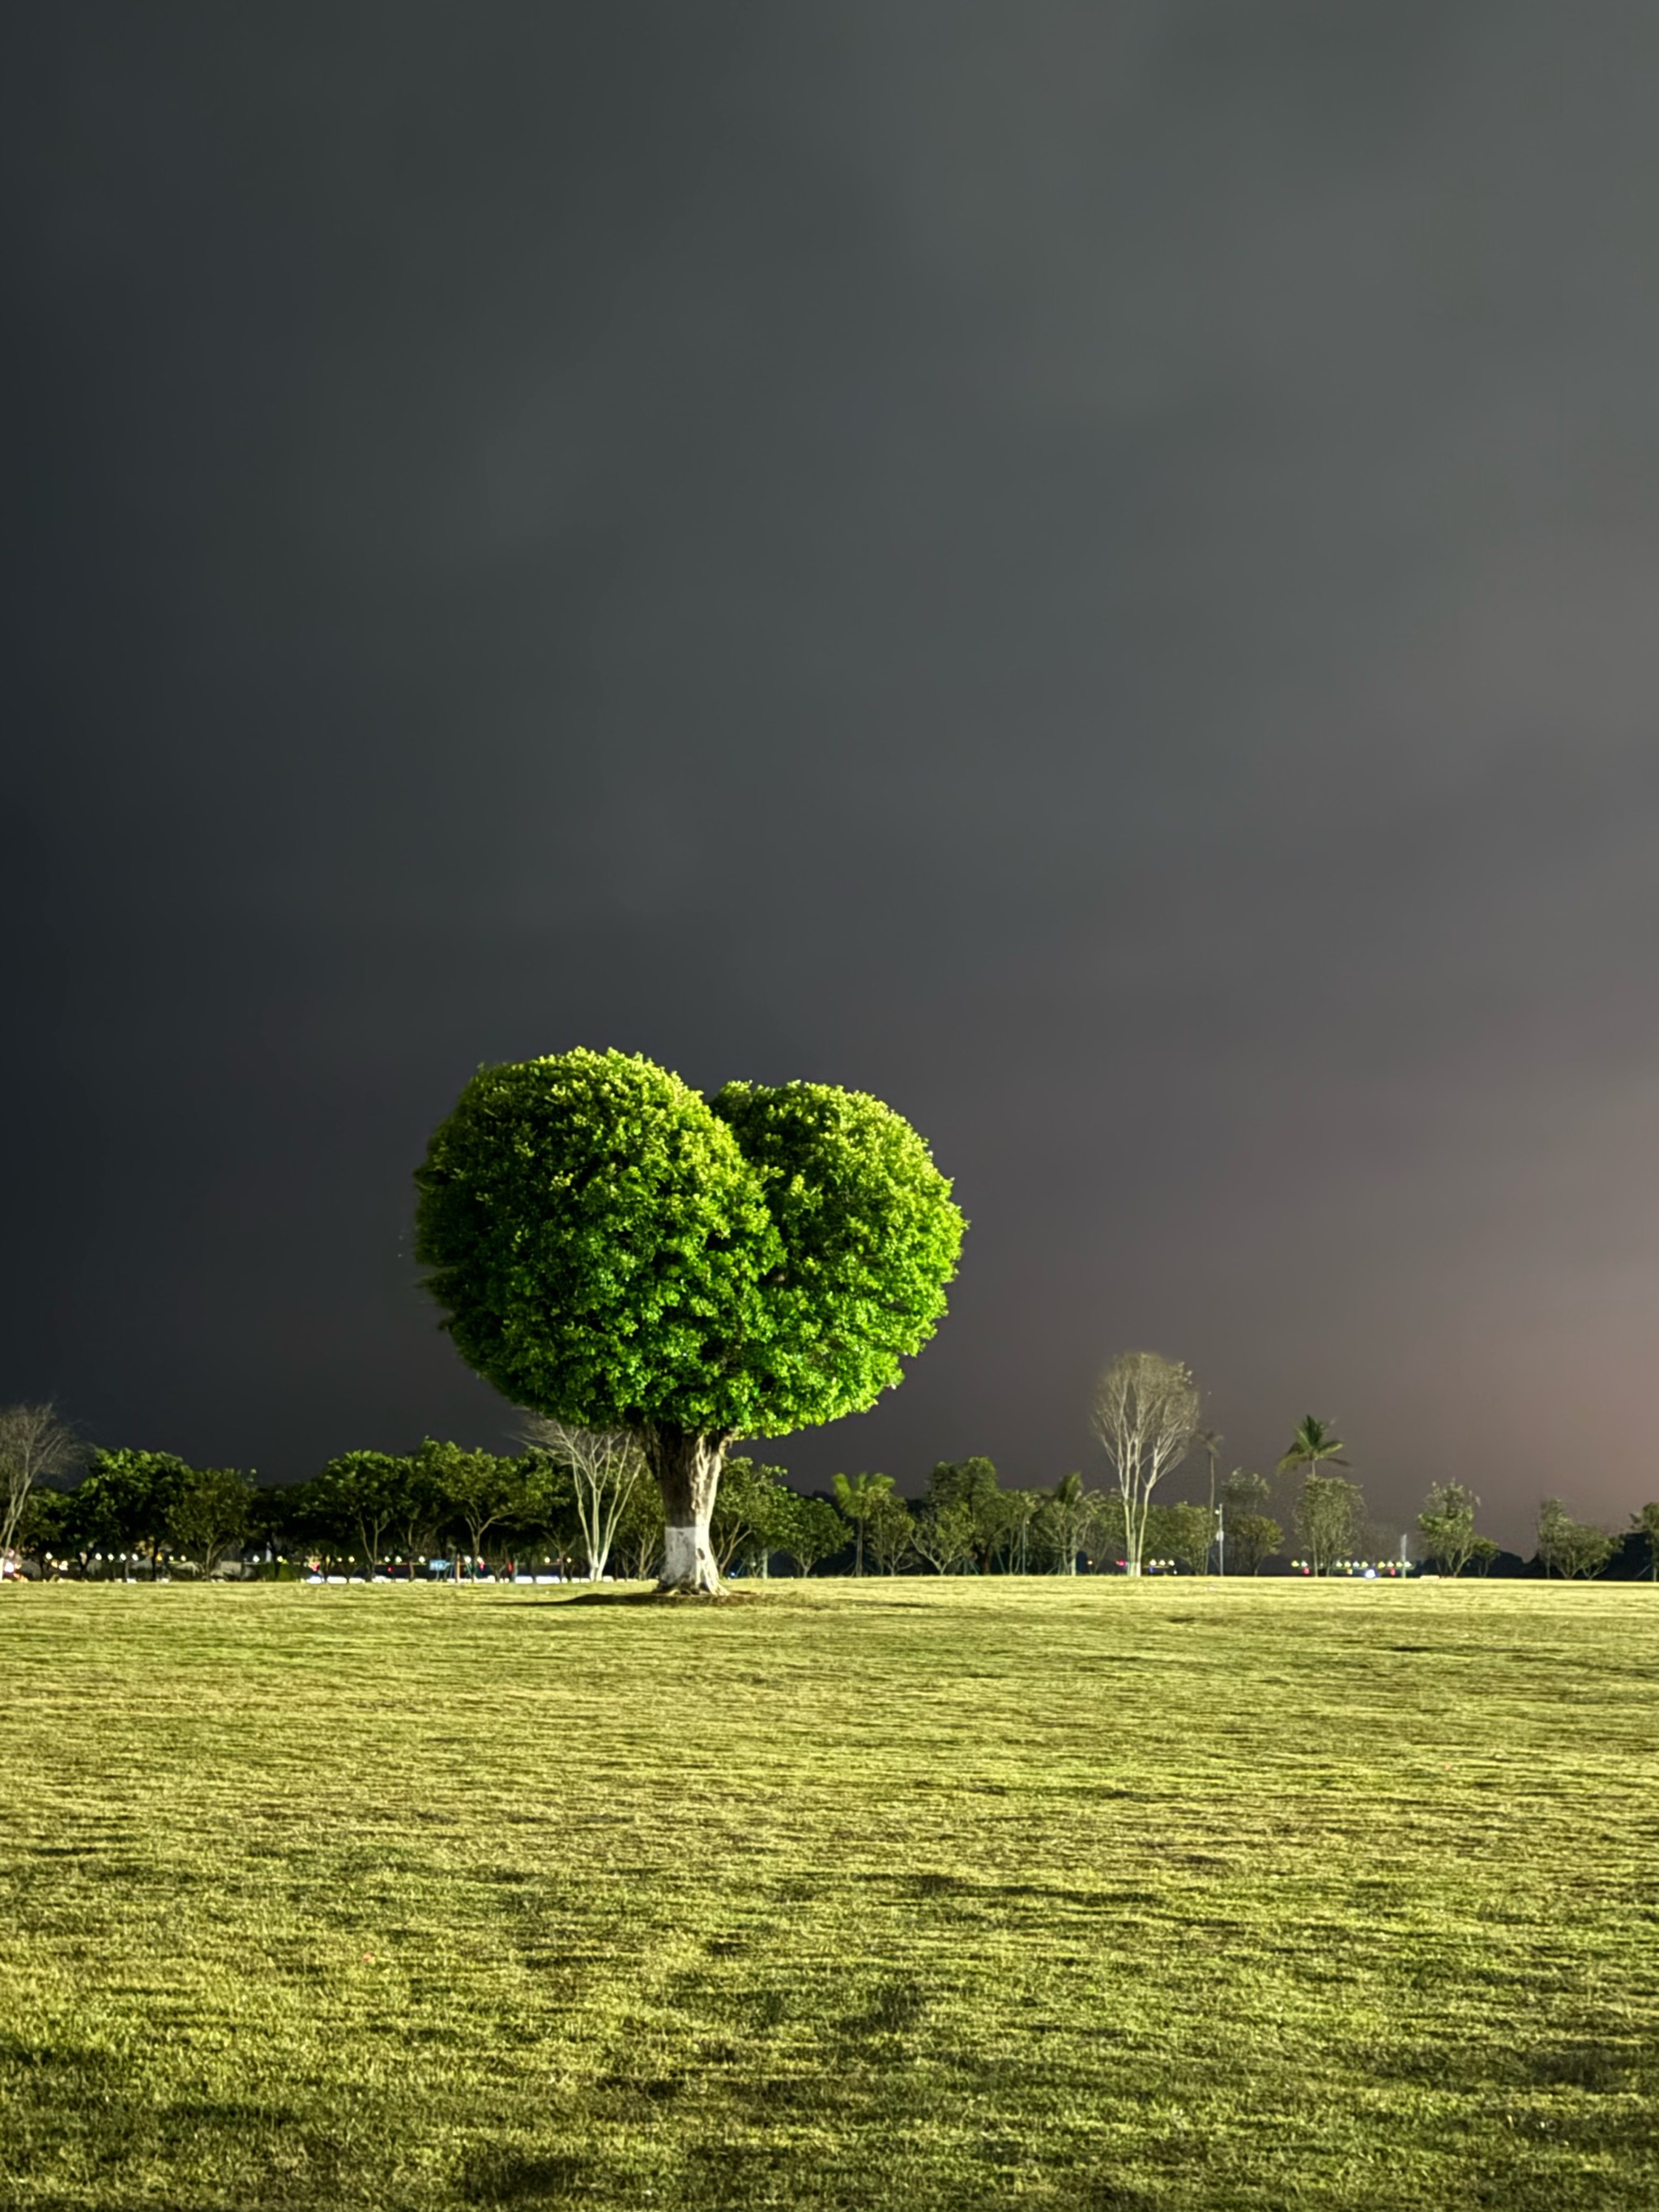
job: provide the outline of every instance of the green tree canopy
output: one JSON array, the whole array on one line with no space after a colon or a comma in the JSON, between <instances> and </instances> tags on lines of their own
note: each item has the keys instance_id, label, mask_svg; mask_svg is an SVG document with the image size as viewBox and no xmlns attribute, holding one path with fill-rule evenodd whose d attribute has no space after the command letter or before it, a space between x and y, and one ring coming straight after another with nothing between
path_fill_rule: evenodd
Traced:
<instances>
[{"instance_id":1,"label":"green tree canopy","mask_svg":"<svg viewBox=\"0 0 1659 2212\"><path fill-rule=\"evenodd\" d=\"M1340 1477L1321 1475L1310 1467L1304 1478L1294 1507L1294 1529L1315 1575L1329 1575L1339 1559L1352 1556L1359 1543L1364 1521L1364 1498L1358 1486Z\"/></svg>"},{"instance_id":2,"label":"green tree canopy","mask_svg":"<svg viewBox=\"0 0 1659 2212\"><path fill-rule=\"evenodd\" d=\"M37 1485L31 1487L14 1526L14 1539L21 1553L42 1559L63 1545L71 1496L58 1490Z\"/></svg>"},{"instance_id":3,"label":"green tree canopy","mask_svg":"<svg viewBox=\"0 0 1659 2212\"><path fill-rule=\"evenodd\" d=\"M1040 1527L1042 1536L1054 1556L1057 1572L1074 1577L1079 1554L1085 1550L1097 1535L1108 1533L1100 1493L1087 1489L1079 1471L1065 1475L1042 1501ZM1117 1515L1115 1534L1121 1540L1122 1516Z\"/></svg>"},{"instance_id":4,"label":"green tree canopy","mask_svg":"<svg viewBox=\"0 0 1659 2212\"><path fill-rule=\"evenodd\" d=\"M779 1548L794 1559L801 1576L810 1576L814 1566L845 1547L846 1525L836 1505L826 1499L785 1490L780 1498L775 1516L776 1540Z\"/></svg>"},{"instance_id":5,"label":"green tree canopy","mask_svg":"<svg viewBox=\"0 0 1659 2212\"><path fill-rule=\"evenodd\" d=\"M247 1532L253 1498L253 1486L248 1476L235 1468L190 1469L171 1500L167 1516L167 1532L173 1542L194 1562L202 1576L210 1575L226 1552L241 1541Z\"/></svg>"},{"instance_id":6,"label":"green tree canopy","mask_svg":"<svg viewBox=\"0 0 1659 2212\"><path fill-rule=\"evenodd\" d=\"M902 1119L873 1098L820 1085L729 1085L710 1101L642 1057L582 1050L480 1070L437 1133L418 1175L417 1255L461 1356L514 1404L556 1420L638 1431L667 1506L664 1583L717 1586L707 1531L726 1444L733 1436L775 1436L866 1407L902 1378L902 1358L921 1350L941 1316L965 1225L923 1141Z\"/></svg>"},{"instance_id":7,"label":"green tree canopy","mask_svg":"<svg viewBox=\"0 0 1659 2212\"><path fill-rule=\"evenodd\" d=\"M1543 1501L1537 1522L1537 1556L1547 1576L1558 1575L1565 1578L1590 1578L1601 1572L1614 1550L1613 1539L1601 1528L1571 1519L1559 1498Z\"/></svg>"},{"instance_id":8,"label":"green tree canopy","mask_svg":"<svg viewBox=\"0 0 1659 2212\"><path fill-rule=\"evenodd\" d=\"M357 1449L337 1456L307 1486L307 1508L319 1531L331 1539L355 1541L370 1574L386 1553L388 1535L409 1514L411 1490L416 1480L416 1465L410 1460L369 1449Z\"/></svg>"},{"instance_id":9,"label":"green tree canopy","mask_svg":"<svg viewBox=\"0 0 1659 2212\"><path fill-rule=\"evenodd\" d=\"M153 1564L169 1539L169 1517L192 1472L182 1459L167 1453L123 1448L94 1453L88 1473L70 1497L65 1516L70 1538L80 1550L108 1553L149 1552Z\"/></svg>"},{"instance_id":10,"label":"green tree canopy","mask_svg":"<svg viewBox=\"0 0 1659 2212\"><path fill-rule=\"evenodd\" d=\"M619 1516L613 1542L614 1569L620 1579L645 1581L655 1576L661 1561L665 1528L664 1498L655 1481L636 1483L629 1492Z\"/></svg>"},{"instance_id":11,"label":"green tree canopy","mask_svg":"<svg viewBox=\"0 0 1659 2212\"><path fill-rule=\"evenodd\" d=\"M1271 1493L1267 1478L1261 1474L1237 1468L1220 1486L1221 1564L1224 1571L1237 1575L1255 1575L1263 1560L1279 1550L1283 1541L1282 1526L1266 1511Z\"/></svg>"},{"instance_id":12,"label":"green tree canopy","mask_svg":"<svg viewBox=\"0 0 1659 2212\"><path fill-rule=\"evenodd\" d=\"M913 1551L914 1516L909 1503L896 1492L890 1492L875 1499L865 1528L866 1549L881 1573L894 1574Z\"/></svg>"},{"instance_id":13,"label":"green tree canopy","mask_svg":"<svg viewBox=\"0 0 1659 2212\"><path fill-rule=\"evenodd\" d=\"M1207 1573L1214 1532L1214 1516L1206 1504L1182 1503L1163 1507L1155 1540L1159 1548L1166 1551L1183 1570L1194 1574Z\"/></svg>"},{"instance_id":14,"label":"green tree canopy","mask_svg":"<svg viewBox=\"0 0 1659 2212\"><path fill-rule=\"evenodd\" d=\"M1006 1530L1006 1501L993 1461L983 1455L974 1455L960 1462L937 1462L927 1479L927 1504L939 1510L960 1505L969 1516L972 1531L970 1550L979 1572L989 1572L994 1553Z\"/></svg>"},{"instance_id":15,"label":"green tree canopy","mask_svg":"<svg viewBox=\"0 0 1659 2212\"><path fill-rule=\"evenodd\" d=\"M925 1503L912 1518L911 1543L917 1555L941 1576L973 1559L975 1529L972 1508L963 1501L946 1504Z\"/></svg>"},{"instance_id":16,"label":"green tree canopy","mask_svg":"<svg viewBox=\"0 0 1659 2212\"><path fill-rule=\"evenodd\" d=\"M855 1532L854 1575L862 1576L866 1531L870 1522L880 1510L880 1501L892 1494L894 1479L884 1474L861 1472L851 1476L841 1472L834 1475L832 1484L835 1504Z\"/></svg>"},{"instance_id":17,"label":"green tree canopy","mask_svg":"<svg viewBox=\"0 0 1659 2212\"><path fill-rule=\"evenodd\" d=\"M1417 1520L1417 1530L1427 1558L1433 1560L1438 1571L1452 1577L1460 1575L1474 1556L1476 1541L1475 1514L1480 1500L1464 1485L1450 1482L1432 1485Z\"/></svg>"},{"instance_id":18,"label":"green tree canopy","mask_svg":"<svg viewBox=\"0 0 1659 2212\"><path fill-rule=\"evenodd\" d=\"M763 1279L783 1267L783 1248L754 1172L726 1125L681 1079L638 1058L584 1051L480 1070L434 1136L418 1181L416 1252L460 1355L516 1406L592 1428L670 1424L694 1430L761 1434L760 1348L768 1329Z\"/></svg>"},{"instance_id":19,"label":"green tree canopy","mask_svg":"<svg viewBox=\"0 0 1659 2212\"><path fill-rule=\"evenodd\" d=\"M763 1568L772 1548L785 1548L785 1531L792 1494L784 1485L785 1469L736 1458L726 1462L711 1520L711 1539L722 1574L736 1558L759 1559Z\"/></svg>"},{"instance_id":20,"label":"green tree canopy","mask_svg":"<svg viewBox=\"0 0 1659 2212\"><path fill-rule=\"evenodd\" d=\"M1046 1500L1042 1493L1035 1490L1011 1488L1000 1492L999 1528L1006 1571L1023 1574L1030 1571L1031 1536L1038 1529Z\"/></svg>"},{"instance_id":21,"label":"green tree canopy","mask_svg":"<svg viewBox=\"0 0 1659 2212\"><path fill-rule=\"evenodd\" d=\"M1281 1523L1267 1514L1248 1508L1229 1515L1225 1523L1225 1571L1235 1575L1255 1575L1265 1560L1280 1550L1285 1538Z\"/></svg>"},{"instance_id":22,"label":"green tree canopy","mask_svg":"<svg viewBox=\"0 0 1659 2212\"><path fill-rule=\"evenodd\" d=\"M1651 1579L1659 1582L1659 1502L1650 1502L1642 1506L1632 1517L1632 1529L1646 1538L1648 1548L1649 1573Z\"/></svg>"},{"instance_id":23,"label":"green tree canopy","mask_svg":"<svg viewBox=\"0 0 1659 2212\"><path fill-rule=\"evenodd\" d=\"M465 1534L469 1577L476 1571L483 1554L484 1536L491 1532L538 1525L544 1504L548 1470L532 1459L517 1460L429 1437L422 1441L418 1462L441 1502L444 1522L455 1534Z\"/></svg>"}]
</instances>

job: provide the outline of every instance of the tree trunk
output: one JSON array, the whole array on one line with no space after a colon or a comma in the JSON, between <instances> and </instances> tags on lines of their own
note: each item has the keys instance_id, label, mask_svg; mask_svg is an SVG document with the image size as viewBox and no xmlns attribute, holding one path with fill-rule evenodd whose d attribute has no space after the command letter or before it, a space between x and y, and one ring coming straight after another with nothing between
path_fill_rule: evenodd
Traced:
<instances>
[{"instance_id":1,"label":"tree trunk","mask_svg":"<svg viewBox=\"0 0 1659 2212\"><path fill-rule=\"evenodd\" d=\"M720 1592L722 1588L710 1541L709 1525L728 1439L724 1434L694 1431L663 1425L647 1426L641 1431L641 1445L663 1497L665 1518L662 1566L657 1586L659 1591Z\"/></svg>"}]
</instances>

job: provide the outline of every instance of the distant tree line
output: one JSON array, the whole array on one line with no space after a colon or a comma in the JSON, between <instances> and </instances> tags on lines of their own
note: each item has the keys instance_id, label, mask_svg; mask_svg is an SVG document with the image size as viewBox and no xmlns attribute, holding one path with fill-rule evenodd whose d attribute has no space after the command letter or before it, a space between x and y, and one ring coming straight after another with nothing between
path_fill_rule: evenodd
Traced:
<instances>
[{"instance_id":1,"label":"distant tree line","mask_svg":"<svg viewBox=\"0 0 1659 2212\"><path fill-rule=\"evenodd\" d=\"M592 1431L535 1417L526 1421L519 1453L505 1455L429 1438L414 1454L347 1451L305 1481L270 1486L233 1468L195 1468L173 1454L130 1449L87 1450L51 1407L0 1408L0 1562L27 1559L37 1571L85 1577L210 1576L234 1558L264 1573L474 1577L514 1571L646 1581L659 1572L664 1539L664 1501L637 1440L627 1431ZM1185 1368L1137 1353L1103 1385L1095 1419L1117 1481L1093 1488L1075 1471L1048 1488L1005 1485L988 1457L937 1462L914 1500L879 1472L836 1474L829 1494L804 1494L778 1468L742 1456L728 1460L712 1513L708 1537L720 1574L1016 1575L1157 1571L1250 1576L1285 1556L1288 1522L1293 1570L1318 1577L1353 1571L1368 1538L1364 1495L1331 1425L1308 1415L1271 1476L1243 1469L1218 1473L1218 1434L1197 1427L1197 1396ZM1641 1508L1624 1540L1574 1519L1553 1498L1539 1512L1533 1572L1587 1579L1613 1566L1659 1577L1659 1502ZM1503 1555L1475 1527L1480 1499L1464 1485L1433 1485L1415 1523L1423 1565L1449 1577L1490 1571ZM1206 1501L1163 1501L1152 1492L1196 1441L1209 1464ZM1295 1483L1285 1506L1274 1500L1287 1479Z\"/></svg>"},{"instance_id":2,"label":"distant tree line","mask_svg":"<svg viewBox=\"0 0 1659 2212\"><path fill-rule=\"evenodd\" d=\"M276 1569L363 1575L441 1568L454 1578L512 1570L644 1580L657 1572L665 1526L659 1490L625 1435L544 1431L523 1454L507 1457L430 1438L413 1455L357 1450L341 1455L307 1481L264 1486L234 1468L195 1468L171 1453L126 1449L92 1451L72 1488L37 1480L21 1499L10 1534L24 1554L58 1573L131 1578L185 1570L209 1576L234 1553ZM1005 1487L987 1457L936 1465L919 1500L903 1498L886 1474L837 1475L830 1496L803 1494L777 1468L741 1457L728 1461L711 1521L710 1539L720 1573L767 1574L785 1565L803 1576L834 1568L854 1575L1074 1572L1120 1565L1126 1544L1121 1503L1070 1474L1051 1489ZM1210 1520L1202 1506L1157 1508L1146 1523L1152 1553L1195 1571L1204 1566Z\"/></svg>"}]
</instances>

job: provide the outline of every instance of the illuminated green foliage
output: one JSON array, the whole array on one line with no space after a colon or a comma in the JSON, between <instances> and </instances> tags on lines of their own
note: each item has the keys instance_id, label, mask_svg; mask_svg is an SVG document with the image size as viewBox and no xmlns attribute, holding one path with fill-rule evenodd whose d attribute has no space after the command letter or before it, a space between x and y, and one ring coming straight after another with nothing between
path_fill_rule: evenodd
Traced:
<instances>
[{"instance_id":1,"label":"illuminated green foliage","mask_svg":"<svg viewBox=\"0 0 1659 2212\"><path fill-rule=\"evenodd\" d=\"M79 1549L107 1553L146 1552L155 1558L169 1538L169 1519L188 1482L191 1471L183 1460L168 1453L120 1447L93 1454L88 1473L67 1502L65 1518L68 1538Z\"/></svg>"},{"instance_id":2,"label":"illuminated green foliage","mask_svg":"<svg viewBox=\"0 0 1659 2212\"><path fill-rule=\"evenodd\" d=\"M583 1050L479 1071L435 1135L420 1172L416 1250L461 1356L513 1402L553 1418L596 1427L663 1425L719 1436L779 1434L866 1407L902 1377L901 1358L921 1349L942 1313L964 1224L921 1138L875 1099L816 1085L730 1085L711 1102L642 1058Z\"/></svg>"},{"instance_id":3,"label":"illuminated green foliage","mask_svg":"<svg viewBox=\"0 0 1659 2212\"><path fill-rule=\"evenodd\" d=\"M767 1285L768 1330L753 1358L763 1379L769 1423L753 1433L778 1433L866 1408L902 1379L901 1358L920 1351L945 1310L945 1291L955 1271L965 1224L923 1140L902 1118L870 1095L799 1082L774 1089L733 1082L711 1102L761 1179L766 1207L782 1249L778 1273Z\"/></svg>"}]
</instances>

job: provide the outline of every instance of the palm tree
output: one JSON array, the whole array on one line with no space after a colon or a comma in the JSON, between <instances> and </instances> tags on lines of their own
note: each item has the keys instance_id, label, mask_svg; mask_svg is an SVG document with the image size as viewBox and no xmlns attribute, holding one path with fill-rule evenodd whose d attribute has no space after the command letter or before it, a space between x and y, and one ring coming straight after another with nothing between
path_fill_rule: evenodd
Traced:
<instances>
[{"instance_id":1,"label":"palm tree","mask_svg":"<svg viewBox=\"0 0 1659 2212\"><path fill-rule=\"evenodd\" d=\"M1335 1435L1333 1427L1316 1416L1308 1413L1295 1431L1291 1447L1277 1463L1276 1473L1285 1474L1304 1467L1316 1477L1321 1463L1328 1462L1334 1466L1347 1467L1350 1463L1340 1455L1346 1449L1342 1440Z\"/></svg>"},{"instance_id":2,"label":"palm tree","mask_svg":"<svg viewBox=\"0 0 1659 2212\"><path fill-rule=\"evenodd\" d=\"M1073 1472L1061 1480L1045 1500L1044 1518L1057 1552L1059 1572L1075 1577L1078 1554L1085 1543L1095 1501L1085 1490L1080 1473Z\"/></svg>"},{"instance_id":3,"label":"palm tree","mask_svg":"<svg viewBox=\"0 0 1659 2212\"><path fill-rule=\"evenodd\" d=\"M893 1478L884 1474L861 1473L849 1479L845 1474L836 1474L832 1480L836 1502L842 1514L855 1526L855 1575L861 1576L866 1525L878 1509L876 1501L893 1492Z\"/></svg>"}]
</instances>

